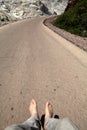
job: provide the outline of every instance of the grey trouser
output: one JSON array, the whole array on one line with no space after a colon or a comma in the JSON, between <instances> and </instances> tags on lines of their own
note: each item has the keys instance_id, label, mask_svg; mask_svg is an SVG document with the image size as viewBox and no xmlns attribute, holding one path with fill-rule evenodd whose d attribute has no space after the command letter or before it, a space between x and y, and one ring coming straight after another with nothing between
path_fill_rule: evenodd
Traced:
<instances>
[{"instance_id":1,"label":"grey trouser","mask_svg":"<svg viewBox=\"0 0 87 130\"><path fill-rule=\"evenodd\" d=\"M4 129L7 130L40 130L41 127L40 122L37 117L35 117L31 116L29 119L24 122L20 124L16 124L9 126L6 128Z\"/></svg>"},{"instance_id":2,"label":"grey trouser","mask_svg":"<svg viewBox=\"0 0 87 130\"><path fill-rule=\"evenodd\" d=\"M47 120L45 124L46 130L78 130L78 129L69 118L59 119L57 119L51 118ZM8 127L4 130L40 130L41 128L39 120L35 117L30 117L28 120L21 124L16 124Z\"/></svg>"},{"instance_id":3,"label":"grey trouser","mask_svg":"<svg viewBox=\"0 0 87 130\"><path fill-rule=\"evenodd\" d=\"M60 119L51 118L47 120L45 124L46 128L46 130L79 130L69 118L66 118Z\"/></svg>"}]
</instances>

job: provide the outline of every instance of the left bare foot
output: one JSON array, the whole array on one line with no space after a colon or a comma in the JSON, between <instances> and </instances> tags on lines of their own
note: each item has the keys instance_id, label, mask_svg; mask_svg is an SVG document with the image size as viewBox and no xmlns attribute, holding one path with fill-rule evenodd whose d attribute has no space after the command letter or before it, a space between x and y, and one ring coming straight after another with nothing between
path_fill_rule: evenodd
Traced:
<instances>
[{"instance_id":1,"label":"left bare foot","mask_svg":"<svg viewBox=\"0 0 87 130\"><path fill-rule=\"evenodd\" d=\"M32 99L30 103L29 109L31 116L33 116L38 117L38 113L36 101L33 99Z\"/></svg>"}]
</instances>

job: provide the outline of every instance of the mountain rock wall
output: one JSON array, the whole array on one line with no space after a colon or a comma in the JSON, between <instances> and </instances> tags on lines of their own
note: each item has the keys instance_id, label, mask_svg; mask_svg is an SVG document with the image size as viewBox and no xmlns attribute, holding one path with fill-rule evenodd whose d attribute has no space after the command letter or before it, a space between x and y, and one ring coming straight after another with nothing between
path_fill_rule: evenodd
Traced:
<instances>
[{"instance_id":1,"label":"mountain rock wall","mask_svg":"<svg viewBox=\"0 0 87 130\"><path fill-rule=\"evenodd\" d=\"M22 19L30 18L35 17L46 15L50 15L55 14L59 15L59 14L63 13L67 5L68 0L0 0L0 24L4 24L10 21L14 21Z\"/></svg>"}]
</instances>

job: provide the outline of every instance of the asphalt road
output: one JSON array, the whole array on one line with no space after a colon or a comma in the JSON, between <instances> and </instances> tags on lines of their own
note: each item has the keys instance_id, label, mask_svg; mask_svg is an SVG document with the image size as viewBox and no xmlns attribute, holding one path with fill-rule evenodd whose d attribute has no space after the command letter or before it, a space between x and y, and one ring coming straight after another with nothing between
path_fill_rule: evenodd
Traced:
<instances>
[{"instance_id":1,"label":"asphalt road","mask_svg":"<svg viewBox=\"0 0 87 130\"><path fill-rule=\"evenodd\" d=\"M38 107L40 114L44 113L45 102L49 100L53 103L54 109L54 113L59 114L61 118L66 117L70 117L77 126L82 130L87 130L87 53L75 46L46 27L42 24L43 18L39 18L32 20L26 20L11 24L5 26L0 28L0 130L3 130L7 126L14 123L22 122L27 119L30 115L28 111L29 102L34 97L38 103Z\"/></svg>"}]
</instances>

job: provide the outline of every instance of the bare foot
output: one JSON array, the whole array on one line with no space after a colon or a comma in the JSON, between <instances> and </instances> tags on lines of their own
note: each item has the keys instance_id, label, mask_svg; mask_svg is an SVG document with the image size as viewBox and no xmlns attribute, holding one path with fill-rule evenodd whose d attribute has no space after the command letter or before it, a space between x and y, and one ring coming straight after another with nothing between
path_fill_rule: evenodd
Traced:
<instances>
[{"instance_id":1,"label":"bare foot","mask_svg":"<svg viewBox=\"0 0 87 130\"><path fill-rule=\"evenodd\" d=\"M33 116L38 117L38 113L36 101L33 99L32 99L30 103L29 109L31 116Z\"/></svg>"},{"instance_id":2,"label":"bare foot","mask_svg":"<svg viewBox=\"0 0 87 130\"><path fill-rule=\"evenodd\" d=\"M50 119L48 118L52 118L53 114L53 107L51 103L49 102L46 103L45 112L45 120Z\"/></svg>"}]
</instances>

